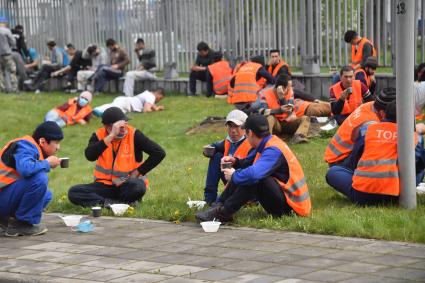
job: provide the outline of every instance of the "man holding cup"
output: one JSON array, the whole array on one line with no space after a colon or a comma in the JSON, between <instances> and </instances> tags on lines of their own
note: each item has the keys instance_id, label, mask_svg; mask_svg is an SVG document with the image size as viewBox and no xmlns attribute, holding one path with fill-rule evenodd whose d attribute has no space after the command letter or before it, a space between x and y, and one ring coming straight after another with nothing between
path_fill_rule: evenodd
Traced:
<instances>
[{"instance_id":1,"label":"man holding cup","mask_svg":"<svg viewBox=\"0 0 425 283\"><path fill-rule=\"evenodd\" d=\"M245 158L251 149L250 145L246 139L245 130L240 127L245 121L248 116L242 110L233 110L227 114L225 125L226 126L228 135L224 140L216 142L210 145L205 146L203 150L203 156L210 158L208 168L204 193L205 201L210 205L215 202L217 198L218 186L220 179L226 184L227 183L222 172L221 158L228 155L235 156L239 158Z\"/></svg>"},{"instance_id":2,"label":"man holding cup","mask_svg":"<svg viewBox=\"0 0 425 283\"><path fill-rule=\"evenodd\" d=\"M373 101L373 96L370 92L367 86L360 81L354 79L354 71L352 67L348 66L344 66L340 71L340 81L336 83L330 87L330 96L331 110L334 117L338 124L341 125L344 120L358 107L364 102Z\"/></svg>"},{"instance_id":3,"label":"man holding cup","mask_svg":"<svg viewBox=\"0 0 425 283\"><path fill-rule=\"evenodd\" d=\"M43 209L45 208L52 198L52 194L48 189L48 180L47 173L52 169L56 168L60 163L60 159L54 155L60 149L60 143L63 138L63 133L61 129L55 122L48 121L39 125L35 130L32 136L27 135L13 140L7 143L0 152L0 232L10 237L29 235L41 235L48 231L45 225L40 223Z\"/></svg>"},{"instance_id":4,"label":"man holding cup","mask_svg":"<svg viewBox=\"0 0 425 283\"><path fill-rule=\"evenodd\" d=\"M146 174L160 163L165 156L164 150L156 143L148 138L140 131L131 126L127 122L129 119L119 107L112 107L105 110L102 116L103 127L98 129L91 137L88 145L85 151L86 158L90 161L96 161L94 176L95 180L93 183L77 185L71 187L68 193L68 198L73 204L88 207L100 205L104 207L116 203L125 203L130 204L141 200L146 191L147 183ZM143 162L143 153L147 153L150 156Z\"/></svg>"},{"instance_id":5,"label":"man holding cup","mask_svg":"<svg viewBox=\"0 0 425 283\"><path fill-rule=\"evenodd\" d=\"M229 162L233 164L232 168L223 169L224 174L229 183L219 199L216 205L203 212L198 212L195 217L200 221L210 221L215 218L223 222L232 221L235 213L249 200L257 199L266 212L276 217L289 214L293 212L301 216L306 216L310 215L311 205L308 189L302 168L296 157L286 144L276 136L270 134L268 122L265 116L257 114L252 114L246 120L244 127L246 131L247 140L255 150L243 159L236 158L232 156L226 156L222 157L222 163Z\"/></svg>"}]
</instances>

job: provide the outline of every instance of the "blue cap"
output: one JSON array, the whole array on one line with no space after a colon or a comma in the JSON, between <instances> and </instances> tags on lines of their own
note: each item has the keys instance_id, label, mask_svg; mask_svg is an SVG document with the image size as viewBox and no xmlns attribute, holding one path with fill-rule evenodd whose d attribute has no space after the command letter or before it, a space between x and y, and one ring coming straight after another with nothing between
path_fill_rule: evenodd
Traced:
<instances>
[{"instance_id":1,"label":"blue cap","mask_svg":"<svg viewBox=\"0 0 425 283\"><path fill-rule=\"evenodd\" d=\"M8 23L8 19L5 17L0 17L0 23Z\"/></svg>"}]
</instances>

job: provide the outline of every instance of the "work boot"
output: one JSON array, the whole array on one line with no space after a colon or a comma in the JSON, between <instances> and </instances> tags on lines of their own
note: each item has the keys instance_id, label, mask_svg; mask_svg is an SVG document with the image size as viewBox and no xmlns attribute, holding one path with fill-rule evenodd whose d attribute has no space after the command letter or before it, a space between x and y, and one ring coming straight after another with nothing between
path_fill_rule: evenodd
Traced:
<instances>
[{"instance_id":1,"label":"work boot","mask_svg":"<svg viewBox=\"0 0 425 283\"><path fill-rule=\"evenodd\" d=\"M225 212L224 209L223 205L216 205L218 206L211 207L205 211L196 213L195 217L198 221L203 222L208 221L219 220L222 222L229 222L233 221L233 216Z\"/></svg>"},{"instance_id":2,"label":"work boot","mask_svg":"<svg viewBox=\"0 0 425 283\"><path fill-rule=\"evenodd\" d=\"M47 232L48 231L47 227L43 224L42 223L38 224L33 224L15 219L9 223L9 224L4 235L9 237L26 236L32 236L41 235Z\"/></svg>"}]
</instances>

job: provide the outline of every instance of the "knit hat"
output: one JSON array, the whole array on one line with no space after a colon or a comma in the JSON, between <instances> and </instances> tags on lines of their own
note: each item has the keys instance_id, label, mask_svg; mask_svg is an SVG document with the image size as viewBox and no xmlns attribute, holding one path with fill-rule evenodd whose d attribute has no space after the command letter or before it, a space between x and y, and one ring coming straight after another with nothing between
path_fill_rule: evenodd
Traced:
<instances>
[{"instance_id":1,"label":"knit hat","mask_svg":"<svg viewBox=\"0 0 425 283\"><path fill-rule=\"evenodd\" d=\"M262 115L256 113L251 115L247 117L245 124L241 127L243 128L252 131L256 136L260 137L264 137L270 134L269 129L269 125L266 117Z\"/></svg>"},{"instance_id":2,"label":"knit hat","mask_svg":"<svg viewBox=\"0 0 425 283\"><path fill-rule=\"evenodd\" d=\"M396 100L396 89L392 87L388 87L381 90L375 99L374 106L377 110L385 110L387 105L391 102Z\"/></svg>"},{"instance_id":3,"label":"knit hat","mask_svg":"<svg viewBox=\"0 0 425 283\"><path fill-rule=\"evenodd\" d=\"M376 57L372 56L369 56L366 60L364 65L365 67L369 67L373 69L376 69L378 65L378 63Z\"/></svg>"},{"instance_id":4,"label":"knit hat","mask_svg":"<svg viewBox=\"0 0 425 283\"><path fill-rule=\"evenodd\" d=\"M81 98L84 98L88 100L88 103L91 103L92 99L92 95L91 92L87 91L83 91L80 95Z\"/></svg>"},{"instance_id":5,"label":"knit hat","mask_svg":"<svg viewBox=\"0 0 425 283\"><path fill-rule=\"evenodd\" d=\"M116 107L111 107L109 108L103 112L102 117L102 123L106 125L111 124L113 124L118 121L123 120L128 121L129 119L120 108Z\"/></svg>"},{"instance_id":6,"label":"knit hat","mask_svg":"<svg viewBox=\"0 0 425 283\"><path fill-rule=\"evenodd\" d=\"M64 137L62 129L58 126L58 124L52 121L47 121L42 123L35 129L35 130L32 136L36 140L41 139L39 138L44 138L48 140L62 140Z\"/></svg>"},{"instance_id":7,"label":"knit hat","mask_svg":"<svg viewBox=\"0 0 425 283\"><path fill-rule=\"evenodd\" d=\"M246 120L248 116L243 111L239 110L235 109L237 110L233 110L227 114L225 125L226 124L229 122L231 122L237 125L238 126L240 126L245 123Z\"/></svg>"}]
</instances>

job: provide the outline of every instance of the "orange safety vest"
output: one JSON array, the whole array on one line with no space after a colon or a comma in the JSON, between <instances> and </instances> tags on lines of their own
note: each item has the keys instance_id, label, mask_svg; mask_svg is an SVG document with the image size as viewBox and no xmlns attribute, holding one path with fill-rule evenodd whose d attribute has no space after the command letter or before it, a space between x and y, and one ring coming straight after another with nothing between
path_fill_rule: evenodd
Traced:
<instances>
[{"instance_id":1,"label":"orange safety vest","mask_svg":"<svg viewBox=\"0 0 425 283\"><path fill-rule=\"evenodd\" d=\"M293 153L289 148L286 143L281 140L277 136L273 135L267 142L264 148L265 149L269 147L274 147L280 150L286 160L288 164L289 170L289 178L286 184L273 175L272 177L275 179L282 189L285 195L287 202L296 213L301 216L309 216L311 209L311 203L310 199L307 185L305 177L301 166L295 155ZM257 152L254 163L261 157L261 153Z\"/></svg>"},{"instance_id":2,"label":"orange safety vest","mask_svg":"<svg viewBox=\"0 0 425 283\"><path fill-rule=\"evenodd\" d=\"M59 115L62 118L66 116L67 117L66 124L68 125L72 125L83 119L92 112L92 108L88 105L87 105L83 107L77 112L77 106L78 108L77 101L77 97L75 97L68 100L69 107L66 111L62 111L58 109L54 109Z\"/></svg>"},{"instance_id":3,"label":"orange safety vest","mask_svg":"<svg viewBox=\"0 0 425 283\"><path fill-rule=\"evenodd\" d=\"M344 115L349 114L351 113L362 104L363 100L361 89L361 82L357 80L354 80L352 84L352 94L350 95L348 101L346 98L341 114ZM337 100L340 98L343 91L342 89L341 82L339 82L330 87L331 88Z\"/></svg>"},{"instance_id":4,"label":"orange safety vest","mask_svg":"<svg viewBox=\"0 0 425 283\"><path fill-rule=\"evenodd\" d=\"M355 78L357 81L356 74L358 73L362 73L364 74L365 82L366 80L366 85L369 89L371 85L371 80L369 76L368 76L366 72L363 68L361 68L357 69L354 73Z\"/></svg>"},{"instance_id":5,"label":"orange safety vest","mask_svg":"<svg viewBox=\"0 0 425 283\"><path fill-rule=\"evenodd\" d=\"M237 158L242 159L247 157L249 153L252 148L250 144L246 138L238 147L234 153L233 152L233 156ZM231 143L226 139L224 142L224 151L223 156L228 156Z\"/></svg>"},{"instance_id":6,"label":"orange safety vest","mask_svg":"<svg viewBox=\"0 0 425 283\"><path fill-rule=\"evenodd\" d=\"M139 167L144 162L138 162L136 161L134 144L135 128L127 125L128 132L126 136L120 140L114 141L104 150L97 160L94 172L94 177L96 182L100 182L107 185L112 185L114 180L122 179L123 180L129 177L130 173ZM101 128L97 130L96 135L99 140L104 139L108 134L105 128ZM118 148L114 160L114 155L113 151L114 147ZM148 184L146 178L144 183Z\"/></svg>"},{"instance_id":7,"label":"orange safety vest","mask_svg":"<svg viewBox=\"0 0 425 283\"><path fill-rule=\"evenodd\" d=\"M358 136L358 131L363 124L370 122L374 122L376 123L380 121L373 107L374 101L363 104L347 117L347 118L339 127L337 131L330 141L326 149L324 159L328 164L330 164L344 160L352 151L354 143Z\"/></svg>"},{"instance_id":8,"label":"orange safety vest","mask_svg":"<svg viewBox=\"0 0 425 283\"><path fill-rule=\"evenodd\" d=\"M257 71L263 66L257 63L251 62L246 62L245 64L241 64L239 68L234 75L234 86L231 90L229 87L228 100L227 98L228 103L232 104L239 103L249 103L253 102L257 100L258 92L261 88L256 79Z\"/></svg>"},{"instance_id":9,"label":"orange safety vest","mask_svg":"<svg viewBox=\"0 0 425 283\"><path fill-rule=\"evenodd\" d=\"M276 77L280 69L284 66L288 67L289 75L291 75L291 72L288 64L283 60L281 60L276 66L273 70L272 65L269 65L267 71L274 77Z\"/></svg>"},{"instance_id":10,"label":"orange safety vest","mask_svg":"<svg viewBox=\"0 0 425 283\"><path fill-rule=\"evenodd\" d=\"M265 99L269 109L276 109L281 107L278 100L277 95L275 92L273 86L269 88L265 89L263 93L264 99ZM284 98L288 102L291 98L293 101L294 97L294 96L292 88L289 88ZM283 113L281 114L273 114L276 118L278 121L282 121L289 117L287 113Z\"/></svg>"},{"instance_id":11,"label":"orange safety vest","mask_svg":"<svg viewBox=\"0 0 425 283\"><path fill-rule=\"evenodd\" d=\"M294 111L297 117L301 117L305 115L305 112L308 107L309 107L312 102L307 101L300 99L296 98L298 99L294 99Z\"/></svg>"},{"instance_id":12,"label":"orange safety vest","mask_svg":"<svg viewBox=\"0 0 425 283\"><path fill-rule=\"evenodd\" d=\"M361 63L363 56L363 48L365 43L368 43L373 47L372 56L377 57L376 49L375 49L373 44L368 39L363 37L360 41L357 47L357 53L356 50L356 46L354 45L352 45L351 55L351 59L352 63L351 65L353 68L357 65Z\"/></svg>"},{"instance_id":13,"label":"orange safety vest","mask_svg":"<svg viewBox=\"0 0 425 283\"><path fill-rule=\"evenodd\" d=\"M358 191L373 194L379 194L397 196L399 195L399 180L397 158L398 158L397 149L397 123L383 122L368 126L365 136L365 142L364 151L358 163L356 170L354 171L352 187Z\"/></svg>"},{"instance_id":14,"label":"orange safety vest","mask_svg":"<svg viewBox=\"0 0 425 283\"><path fill-rule=\"evenodd\" d=\"M7 150L12 143L23 140L27 141L36 146L37 149L39 154L39 159L37 160L44 160L43 154L41 149L34 139L30 136L27 135L20 138L18 138L8 142L3 148L0 152L0 189L5 187L13 183L19 179L20 177L19 173L13 168L9 167L5 164L3 162L1 158L6 150Z\"/></svg>"},{"instance_id":15,"label":"orange safety vest","mask_svg":"<svg viewBox=\"0 0 425 283\"><path fill-rule=\"evenodd\" d=\"M213 81L213 89L215 94L220 95L226 94L228 91L228 87L232 74L232 70L230 66L228 61L222 61L224 60L212 64L207 67L212 77Z\"/></svg>"}]
</instances>

